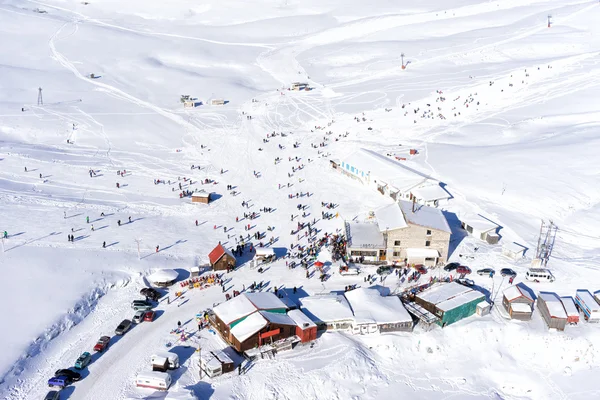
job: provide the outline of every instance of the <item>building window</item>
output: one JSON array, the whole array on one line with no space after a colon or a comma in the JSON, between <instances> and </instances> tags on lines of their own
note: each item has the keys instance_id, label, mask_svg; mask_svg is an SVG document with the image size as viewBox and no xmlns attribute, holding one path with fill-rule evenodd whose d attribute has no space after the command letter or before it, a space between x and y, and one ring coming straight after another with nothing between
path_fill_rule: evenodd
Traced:
<instances>
[{"instance_id":1,"label":"building window","mask_svg":"<svg viewBox=\"0 0 600 400\"><path fill-rule=\"evenodd\" d=\"M432 231L431 230L427 230L426 234L427 236L431 236L432 235Z\"/></svg>"},{"instance_id":2,"label":"building window","mask_svg":"<svg viewBox=\"0 0 600 400\"><path fill-rule=\"evenodd\" d=\"M347 163L346 165L346 169L349 170L350 170L350 167Z\"/></svg>"},{"instance_id":3,"label":"building window","mask_svg":"<svg viewBox=\"0 0 600 400\"><path fill-rule=\"evenodd\" d=\"M394 246L401 246L401 241L399 240L395 240L394 242Z\"/></svg>"},{"instance_id":4,"label":"building window","mask_svg":"<svg viewBox=\"0 0 600 400\"><path fill-rule=\"evenodd\" d=\"M435 261L435 258L431 257L427 257L426 256L425 261Z\"/></svg>"},{"instance_id":5,"label":"building window","mask_svg":"<svg viewBox=\"0 0 600 400\"><path fill-rule=\"evenodd\" d=\"M430 241L426 241L425 244L426 247L428 247L432 244L431 243Z\"/></svg>"},{"instance_id":6,"label":"building window","mask_svg":"<svg viewBox=\"0 0 600 400\"><path fill-rule=\"evenodd\" d=\"M401 252L397 251L394 251L393 254L394 257L399 257L401 256Z\"/></svg>"}]
</instances>

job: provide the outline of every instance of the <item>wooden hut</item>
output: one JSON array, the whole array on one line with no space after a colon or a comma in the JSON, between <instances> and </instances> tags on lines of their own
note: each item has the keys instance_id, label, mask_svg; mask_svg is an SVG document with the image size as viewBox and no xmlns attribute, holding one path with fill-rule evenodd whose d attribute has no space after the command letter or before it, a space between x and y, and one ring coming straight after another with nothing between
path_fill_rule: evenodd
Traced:
<instances>
[{"instance_id":1,"label":"wooden hut","mask_svg":"<svg viewBox=\"0 0 600 400\"><path fill-rule=\"evenodd\" d=\"M290 317L285 314L276 313L265 311L257 311L246 318L231 328L231 341L232 345L238 352L242 353L255 347L259 347L263 345L296 335L296 324Z\"/></svg>"},{"instance_id":2,"label":"wooden hut","mask_svg":"<svg viewBox=\"0 0 600 400\"><path fill-rule=\"evenodd\" d=\"M515 285L510 287L503 292L503 305L505 309L509 314L512 319L514 319L526 321L531 319L533 312L533 308L534 300L532 296L524 285Z\"/></svg>"},{"instance_id":3,"label":"wooden hut","mask_svg":"<svg viewBox=\"0 0 600 400\"><path fill-rule=\"evenodd\" d=\"M235 268L236 264L236 258L232 253L219 243L208 255L210 264L213 270L226 270L230 269Z\"/></svg>"},{"instance_id":4,"label":"wooden hut","mask_svg":"<svg viewBox=\"0 0 600 400\"><path fill-rule=\"evenodd\" d=\"M303 344L310 341L316 340L317 336L317 325L307 316L301 311L297 309L288 312L288 316L296 323L296 334L300 339Z\"/></svg>"},{"instance_id":5,"label":"wooden hut","mask_svg":"<svg viewBox=\"0 0 600 400\"><path fill-rule=\"evenodd\" d=\"M540 292L537 299L537 306L540 313L550 329L556 329L563 332L568 321L567 315L560 299L555 293L547 292Z\"/></svg>"},{"instance_id":6,"label":"wooden hut","mask_svg":"<svg viewBox=\"0 0 600 400\"><path fill-rule=\"evenodd\" d=\"M192 203L200 203L207 204L209 203L211 198L210 193L209 193L203 191L199 191L201 192L196 192L192 193L191 199Z\"/></svg>"}]
</instances>

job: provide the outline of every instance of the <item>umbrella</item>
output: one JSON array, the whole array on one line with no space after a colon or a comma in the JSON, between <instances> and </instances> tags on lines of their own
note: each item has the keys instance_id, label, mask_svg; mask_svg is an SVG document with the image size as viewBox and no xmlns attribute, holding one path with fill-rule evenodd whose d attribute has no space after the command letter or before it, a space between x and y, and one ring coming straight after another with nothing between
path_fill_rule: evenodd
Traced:
<instances>
[{"instance_id":1,"label":"umbrella","mask_svg":"<svg viewBox=\"0 0 600 400\"><path fill-rule=\"evenodd\" d=\"M313 264L317 267L323 267L324 265L325 264L320 261L318 261Z\"/></svg>"}]
</instances>

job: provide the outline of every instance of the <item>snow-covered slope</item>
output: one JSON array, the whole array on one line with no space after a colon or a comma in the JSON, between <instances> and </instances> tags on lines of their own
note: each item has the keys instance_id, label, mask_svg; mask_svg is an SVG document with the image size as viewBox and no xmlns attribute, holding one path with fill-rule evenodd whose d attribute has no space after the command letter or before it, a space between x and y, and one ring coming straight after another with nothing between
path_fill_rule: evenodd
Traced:
<instances>
[{"instance_id":1,"label":"snow-covered slope","mask_svg":"<svg viewBox=\"0 0 600 400\"><path fill-rule=\"evenodd\" d=\"M0 307L5 322L0 350L0 398L39 399L53 370L70 366L81 352L89 350L100 335L110 334L121 320L132 316L128 301L135 298L148 273L159 268L177 268L184 277L189 267L205 261L218 240L231 247L239 235L247 235L242 214L272 207L251 224L277 241L273 247L288 248L299 239L289 233L300 220L320 219L323 201L337 203L337 218L317 222L321 234L342 229L344 220L358 219L392 200L330 170L329 158L342 158L360 147L408 158L405 163L444 182L454 199L446 206L449 215L477 211L502 226L502 241L516 241L528 247L528 259L536 245L540 219L552 220L560 227L550 265L558 281L531 284L531 288L572 296L577 288L599 289L600 162L598 157L599 99L600 3L592 1L523 0L327 1L148 1L1 0L0 11L0 232L7 231L0 257ZM600 368L598 328L584 324L561 333L548 333L537 313L531 323L508 322L498 310L488 317L468 319L443 330L356 338L343 333L326 333L314 345L256 363L246 375L199 381L196 355L180 348L183 367L177 374L173 391L191 390L204 399L289 399L588 398L597 394L593 378ZM171 339L169 332L180 320L192 331L196 313L224 299L219 288L191 294L181 307L161 304L157 321L136 327L89 367L82 381L62 391L65 398L143 398L153 393L136 391L131 381L137 372L146 369L151 352ZM269 288L300 286L306 294L343 289L346 284L363 283L362 278L335 275L324 284L298 270L288 270L282 259L263 276L245 266L230 275L229 286L239 290L254 281L267 280ZM486 246L471 238L457 238L452 261L467 255L469 267L514 267L520 281L530 261L513 262L501 256L499 246ZM205 189L218 194L209 206L193 204L179 196L179 183L185 189ZM508 282L499 277L474 277L480 287L497 294ZM314 90L298 92L285 90L293 81L307 82ZM183 109L180 95L196 97L202 106ZM228 101L224 106L210 105L214 98ZM312 195L289 199L288 195L308 192ZM308 205L304 219L297 204ZM390 276L387 286L402 286ZM214 338L198 338L199 343L213 343ZM409 157L409 148L419 149L417 156ZM42 88L42 104L38 104L38 88Z\"/></svg>"}]
</instances>

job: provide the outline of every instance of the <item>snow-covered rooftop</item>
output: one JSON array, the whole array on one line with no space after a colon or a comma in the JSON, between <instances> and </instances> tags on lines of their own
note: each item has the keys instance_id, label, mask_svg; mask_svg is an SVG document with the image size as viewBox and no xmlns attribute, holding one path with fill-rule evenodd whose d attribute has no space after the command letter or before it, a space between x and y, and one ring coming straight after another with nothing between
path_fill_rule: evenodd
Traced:
<instances>
[{"instance_id":1,"label":"snow-covered rooftop","mask_svg":"<svg viewBox=\"0 0 600 400\"><path fill-rule=\"evenodd\" d=\"M287 308L285 304L273 293L269 292L257 292L253 293L247 293L245 294L251 303L255 305L257 309L262 310L283 309Z\"/></svg>"},{"instance_id":2,"label":"snow-covered rooftop","mask_svg":"<svg viewBox=\"0 0 600 400\"><path fill-rule=\"evenodd\" d=\"M267 311L260 311L260 314L267 320L272 323L284 325L296 325L296 323L286 314L269 312Z\"/></svg>"},{"instance_id":3,"label":"snow-covered rooftop","mask_svg":"<svg viewBox=\"0 0 600 400\"><path fill-rule=\"evenodd\" d=\"M511 307L514 312L528 313L532 312L532 306L526 303L513 303L512 302Z\"/></svg>"},{"instance_id":4,"label":"snow-covered rooftop","mask_svg":"<svg viewBox=\"0 0 600 400\"><path fill-rule=\"evenodd\" d=\"M402 212L396 203L394 203L387 206L382 207L375 211L375 215L377 220L378 227L381 232L386 232L384 231L391 230L400 229L408 227L404 216Z\"/></svg>"},{"instance_id":5,"label":"snow-covered rooftop","mask_svg":"<svg viewBox=\"0 0 600 400\"><path fill-rule=\"evenodd\" d=\"M492 222L486 218L478 214L470 213L466 213L460 216L460 221L465 223L475 229L481 232L485 232L498 229L498 225Z\"/></svg>"},{"instance_id":6,"label":"snow-covered rooftop","mask_svg":"<svg viewBox=\"0 0 600 400\"><path fill-rule=\"evenodd\" d=\"M377 153L373 151L361 148L342 160L343 164L348 164L353 167L357 168L356 175L361 177L363 171L366 176L369 172L372 180L374 178L379 179L399 190L406 191L428 180L436 181L434 179L423 173L414 169L401 164L383 155Z\"/></svg>"},{"instance_id":7,"label":"snow-covered rooftop","mask_svg":"<svg viewBox=\"0 0 600 400\"><path fill-rule=\"evenodd\" d=\"M296 309L288 311L288 316L294 321L297 326L303 329L306 329L312 327L316 327L316 324L305 314L301 311L297 309Z\"/></svg>"},{"instance_id":8,"label":"snow-covered rooftop","mask_svg":"<svg viewBox=\"0 0 600 400\"><path fill-rule=\"evenodd\" d=\"M248 299L247 294L242 294L220 304L213 309L213 311L224 323L228 325L256 311L257 307Z\"/></svg>"},{"instance_id":9,"label":"snow-covered rooftop","mask_svg":"<svg viewBox=\"0 0 600 400\"><path fill-rule=\"evenodd\" d=\"M509 302L514 300L520 297L525 297L531 301L532 302L534 301L530 293L519 285L515 285L511 286L505 290L504 290L503 294L507 299Z\"/></svg>"},{"instance_id":10,"label":"snow-covered rooftop","mask_svg":"<svg viewBox=\"0 0 600 400\"><path fill-rule=\"evenodd\" d=\"M540 292L539 296L545 303L548 309L549 313L552 318L559 318L566 319L567 315L563 306L563 304L560 299L555 293L547 292Z\"/></svg>"},{"instance_id":11,"label":"snow-covered rooftop","mask_svg":"<svg viewBox=\"0 0 600 400\"><path fill-rule=\"evenodd\" d=\"M230 332L240 343L244 341L263 328L269 323L259 312L255 312L233 327Z\"/></svg>"},{"instance_id":12,"label":"snow-covered rooftop","mask_svg":"<svg viewBox=\"0 0 600 400\"><path fill-rule=\"evenodd\" d=\"M438 184L432 184L413 189L411 192L416 198L426 201L432 201L436 200L447 199L452 196L443 188Z\"/></svg>"},{"instance_id":13,"label":"snow-covered rooftop","mask_svg":"<svg viewBox=\"0 0 600 400\"><path fill-rule=\"evenodd\" d=\"M204 198L209 197L210 194L206 192L202 192L196 192L192 193L192 197L200 197Z\"/></svg>"},{"instance_id":14,"label":"snow-covered rooftop","mask_svg":"<svg viewBox=\"0 0 600 400\"><path fill-rule=\"evenodd\" d=\"M576 307L573 298L569 296L564 296L566 297L561 297L560 299L566 312L567 316L579 316L579 312Z\"/></svg>"},{"instance_id":15,"label":"snow-covered rooftop","mask_svg":"<svg viewBox=\"0 0 600 400\"><path fill-rule=\"evenodd\" d=\"M382 296L378 290L374 288L359 288L344 293L354 313L354 318L357 324L370 323L375 323L379 324L409 322L413 320L406 310L397 296Z\"/></svg>"},{"instance_id":16,"label":"snow-covered rooftop","mask_svg":"<svg viewBox=\"0 0 600 400\"><path fill-rule=\"evenodd\" d=\"M592 295L588 290L582 290L580 289L576 291L576 297L578 297L586 306L592 310L599 310L600 312L600 304L598 304Z\"/></svg>"},{"instance_id":17,"label":"snow-covered rooftop","mask_svg":"<svg viewBox=\"0 0 600 400\"><path fill-rule=\"evenodd\" d=\"M350 243L349 247L356 248L385 248L385 243L383 235L380 230L379 226L375 223L366 223L352 222L347 225L349 229L349 237Z\"/></svg>"},{"instance_id":18,"label":"snow-covered rooftop","mask_svg":"<svg viewBox=\"0 0 600 400\"><path fill-rule=\"evenodd\" d=\"M152 282L161 283L170 282L176 280L178 276L178 272L174 270L170 269L160 269L148 277L148 281Z\"/></svg>"},{"instance_id":19,"label":"snow-covered rooftop","mask_svg":"<svg viewBox=\"0 0 600 400\"><path fill-rule=\"evenodd\" d=\"M326 295L318 295L306 297L300 299L302 309L309 318L315 322L328 322L346 320L353 320L353 313L345 297L340 295L332 294L328 294Z\"/></svg>"},{"instance_id":20,"label":"snow-covered rooftop","mask_svg":"<svg viewBox=\"0 0 600 400\"><path fill-rule=\"evenodd\" d=\"M474 290L470 290L472 291L467 292L437 304L436 307L441 310L445 312L446 311L451 310L462 305L473 301L477 299L485 299L485 295L481 292Z\"/></svg>"},{"instance_id":21,"label":"snow-covered rooftop","mask_svg":"<svg viewBox=\"0 0 600 400\"><path fill-rule=\"evenodd\" d=\"M145 379L153 381L154 380L164 380L166 376L168 376L169 375L165 372L153 371L142 371L138 373L136 378L139 379Z\"/></svg>"},{"instance_id":22,"label":"snow-covered rooftop","mask_svg":"<svg viewBox=\"0 0 600 400\"><path fill-rule=\"evenodd\" d=\"M427 206L416 204L414 205L415 209L414 214L412 211L413 207L413 203L408 201L400 200L399 204L404 214L405 219L408 223L425 227L431 228L449 233L452 233L445 216L442 211L439 209Z\"/></svg>"},{"instance_id":23,"label":"snow-covered rooftop","mask_svg":"<svg viewBox=\"0 0 600 400\"><path fill-rule=\"evenodd\" d=\"M453 297L472 291L472 289L454 282L448 283L443 283L435 285L428 290L426 290L421 293L416 296L425 301L436 305Z\"/></svg>"},{"instance_id":24,"label":"snow-covered rooftop","mask_svg":"<svg viewBox=\"0 0 600 400\"><path fill-rule=\"evenodd\" d=\"M255 252L256 256L267 256L274 255L275 253L273 248L267 247L255 247Z\"/></svg>"},{"instance_id":25,"label":"snow-covered rooftop","mask_svg":"<svg viewBox=\"0 0 600 400\"><path fill-rule=\"evenodd\" d=\"M509 251L516 253L522 252L526 250L526 247L523 246L514 242L507 242L503 244L503 248Z\"/></svg>"}]
</instances>

